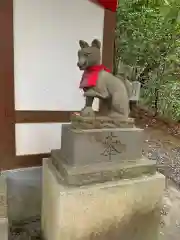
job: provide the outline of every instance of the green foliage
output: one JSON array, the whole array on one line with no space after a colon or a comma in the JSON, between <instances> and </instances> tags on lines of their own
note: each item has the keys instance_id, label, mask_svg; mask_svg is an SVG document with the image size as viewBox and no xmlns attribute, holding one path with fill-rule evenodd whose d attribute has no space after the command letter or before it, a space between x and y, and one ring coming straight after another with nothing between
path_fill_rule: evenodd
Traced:
<instances>
[{"instance_id":1,"label":"green foliage","mask_svg":"<svg viewBox=\"0 0 180 240\"><path fill-rule=\"evenodd\" d=\"M156 112L167 115L167 112L174 119L180 119L180 103L178 92L180 89L180 36L180 1L158 0L151 1L145 0L121 0L117 12L117 23L115 45L114 73L117 73L120 61L136 70L136 80L140 80L143 85L142 94L142 101L151 107L155 108Z\"/></svg>"},{"instance_id":2,"label":"green foliage","mask_svg":"<svg viewBox=\"0 0 180 240\"><path fill-rule=\"evenodd\" d=\"M167 118L171 117L171 119L176 120L180 120L180 82L169 82L166 84L161 86L161 88L159 94L159 102L158 100L159 113Z\"/></svg>"}]
</instances>

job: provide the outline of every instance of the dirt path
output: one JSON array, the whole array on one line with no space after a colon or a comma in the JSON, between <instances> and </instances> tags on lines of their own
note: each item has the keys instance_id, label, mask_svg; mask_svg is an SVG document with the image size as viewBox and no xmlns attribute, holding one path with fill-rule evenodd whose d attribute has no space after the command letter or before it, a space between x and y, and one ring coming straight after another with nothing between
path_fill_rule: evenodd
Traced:
<instances>
[{"instance_id":1,"label":"dirt path","mask_svg":"<svg viewBox=\"0 0 180 240\"><path fill-rule=\"evenodd\" d=\"M143 154L150 159L157 161L157 166L160 172L161 172L167 177L166 182L166 187L163 199L163 208L161 212L162 216L161 226L160 233L160 240L180 240L180 189L179 191L180 183L180 140L176 138L159 128L154 128L143 126L145 129L145 140L143 150ZM138 127L143 127L140 123Z\"/></svg>"}]
</instances>

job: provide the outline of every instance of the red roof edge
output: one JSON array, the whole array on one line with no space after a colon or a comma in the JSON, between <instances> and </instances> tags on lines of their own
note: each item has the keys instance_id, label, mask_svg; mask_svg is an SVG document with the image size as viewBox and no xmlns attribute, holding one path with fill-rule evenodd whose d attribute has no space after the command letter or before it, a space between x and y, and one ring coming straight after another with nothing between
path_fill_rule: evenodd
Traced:
<instances>
[{"instance_id":1,"label":"red roof edge","mask_svg":"<svg viewBox=\"0 0 180 240\"><path fill-rule=\"evenodd\" d=\"M98 4L104 8L109 10L113 12L116 12L117 8L118 2L117 0L90 0L90 1Z\"/></svg>"}]
</instances>

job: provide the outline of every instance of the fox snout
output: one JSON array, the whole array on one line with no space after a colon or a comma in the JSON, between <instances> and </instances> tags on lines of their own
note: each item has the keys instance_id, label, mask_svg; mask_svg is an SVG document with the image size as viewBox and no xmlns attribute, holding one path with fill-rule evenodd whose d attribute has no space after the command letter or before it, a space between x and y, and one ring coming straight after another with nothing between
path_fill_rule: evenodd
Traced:
<instances>
[{"instance_id":1,"label":"fox snout","mask_svg":"<svg viewBox=\"0 0 180 240\"><path fill-rule=\"evenodd\" d=\"M85 68L86 67L82 64L78 62L77 65L78 66L80 70L84 70Z\"/></svg>"},{"instance_id":2,"label":"fox snout","mask_svg":"<svg viewBox=\"0 0 180 240\"><path fill-rule=\"evenodd\" d=\"M87 67L87 62L85 58L82 58L81 60L80 58L77 64L77 66L78 66L80 70L85 70Z\"/></svg>"}]
</instances>

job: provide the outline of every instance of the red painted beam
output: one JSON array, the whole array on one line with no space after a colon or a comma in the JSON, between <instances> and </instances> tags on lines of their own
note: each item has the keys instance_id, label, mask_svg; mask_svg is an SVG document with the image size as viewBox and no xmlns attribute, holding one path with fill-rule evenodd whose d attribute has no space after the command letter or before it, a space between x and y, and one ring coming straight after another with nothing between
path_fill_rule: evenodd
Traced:
<instances>
[{"instance_id":1,"label":"red painted beam","mask_svg":"<svg viewBox=\"0 0 180 240\"><path fill-rule=\"evenodd\" d=\"M117 0L90 0L90 1L95 3L98 4L104 8L112 11L115 12L117 8Z\"/></svg>"}]
</instances>

